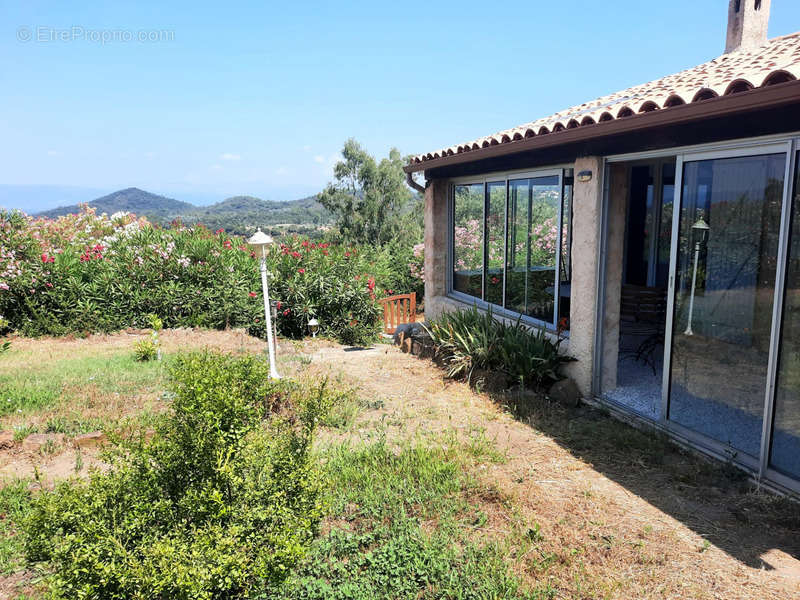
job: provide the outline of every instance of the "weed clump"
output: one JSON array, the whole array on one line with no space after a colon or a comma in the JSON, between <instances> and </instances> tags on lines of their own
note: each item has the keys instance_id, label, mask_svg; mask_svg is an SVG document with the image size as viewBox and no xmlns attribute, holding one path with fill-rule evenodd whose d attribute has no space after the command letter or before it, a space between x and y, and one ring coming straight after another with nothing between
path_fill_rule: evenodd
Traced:
<instances>
[{"instance_id":1,"label":"weed clump","mask_svg":"<svg viewBox=\"0 0 800 600\"><path fill-rule=\"evenodd\" d=\"M151 441L142 437L124 440L108 456L111 466L107 472L95 471L87 481L62 482L53 492L42 492L33 502L29 515L23 520L27 560L47 562L52 596L66 598L247 598L267 584L278 585L304 555L316 532L323 513L320 476L309 453L316 422L327 403L325 386L303 391L294 382L269 380L269 367L262 359L205 352L176 356L170 368L174 397L171 412L160 420Z\"/></svg>"}]
</instances>

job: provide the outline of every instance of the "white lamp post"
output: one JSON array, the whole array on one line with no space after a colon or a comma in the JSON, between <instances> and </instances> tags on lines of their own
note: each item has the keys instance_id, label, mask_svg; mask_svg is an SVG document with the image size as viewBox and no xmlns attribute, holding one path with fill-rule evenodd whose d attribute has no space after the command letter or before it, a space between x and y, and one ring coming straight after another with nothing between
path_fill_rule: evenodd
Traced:
<instances>
[{"instance_id":1,"label":"white lamp post","mask_svg":"<svg viewBox=\"0 0 800 600\"><path fill-rule=\"evenodd\" d=\"M701 216L692 227L695 236L699 235L700 237L696 242L695 247L693 273L689 309L687 326L684 335L693 336L692 324L693 318L693 309L696 286L696 279L698 264L699 254L701 246L706 241L710 228Z\"/></svg>"},{"instance_id":2,"label":"white lamp post","mask_svg":"<svg viewBox=\"0 0 800 600\"><path fill-rule=\"evenodd\" d=\"M319 321L315 318L312 317L308 322L308 326L309 330L312 335L312 338L315 338L317 333L319 329Z\"/></svg>"},{"instance_id":3,"label":"white lamp post","mask_svg":"<svg viewBox=\"0 0 800 600\"><path fill-rule=\"evenodd\" d=\"M268 351L270 366L270 377L274 379L281 379L276 368L276 350L274 344L271 314L267 279L266 250L267 246L273 243L273 238L262 232L259 227L255 234L248 240L248 244L256 248L261 248L260 270L264 303L264 307L267 335Z\"/></svg>"}]
</instances>

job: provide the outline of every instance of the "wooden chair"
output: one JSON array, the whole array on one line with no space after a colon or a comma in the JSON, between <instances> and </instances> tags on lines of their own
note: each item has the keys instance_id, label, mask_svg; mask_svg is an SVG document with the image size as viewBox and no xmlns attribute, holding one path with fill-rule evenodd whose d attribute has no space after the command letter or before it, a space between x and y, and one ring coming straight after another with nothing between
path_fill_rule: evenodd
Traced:
<instances>
[{"instance_id":1,"label":"wooden chair","mask_svg":"<svg viewBox=\"0 0 800 600\"><path fill-rule=\"evenodd\" d=\"M384 332L387 334L393 334L399 324L412 323L416 321L416 295L413 291L412 293L392 296L378 300L383 307Z\"/></svg>"},{"instance_id":2,"label":"wooden chair","mask_svg":"<svg viewBox=\"0 0 800 600\"><path fill-rule=\"evenodd\" d=\"M648 365L656 372L656 356L659 350L663 347L667 300L665 289L660 288L631 285L623 285L621 292L620 321L620 334L638 342L634 349L621 349L622 353Z\"/></svg>"}]
</instances>

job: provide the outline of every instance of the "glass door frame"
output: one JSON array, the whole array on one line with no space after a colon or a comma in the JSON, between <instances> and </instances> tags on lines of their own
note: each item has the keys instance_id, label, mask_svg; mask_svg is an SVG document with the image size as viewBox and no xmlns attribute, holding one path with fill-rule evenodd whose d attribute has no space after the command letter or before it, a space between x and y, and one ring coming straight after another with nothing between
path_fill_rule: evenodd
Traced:
<instances>
[{"instance_id":1,"label":"glass door frame","mask_svg":"<svg viewBox=\"0 0 800 600\"><path fill-rule=\"evenodd\" d=\"M794 140L789 140L775 143L729 149L688 152L677 155L674 205L668 286L667 322L665 329L664 363L663 367L661 421L665 426L696 442L757 472L760 478L766 474L769 453L775 389L780 323L782 312L791 200L793 154ZM779 153L786 155L781 218L779 229L778 264L774 289L766 383L764 394L764 407L759 457L753 458L740 452L734 457L729 455L730 447L703 434L683 426L669 419L671 384L674 316L680 218L683 207L683 176L685 163L707 160L754 156Z\"/></svg>"},{"instance_id":2,"label":"glass door frame","mask_svg":"<svg viewBox=\"0 0 800 600\"><path fill-rule=\"evenodd\" d=\"M603 356L598 350L603 347L603 316L605 312L605 288L611 164L659 158L675 157L676 161L668 287L662 382L662 399L660 414L657 421L644 420L684 442L721 459L728 459L751 471L759 481L768 481L788 490L800 493L800 480L794 479L776 471L769 466L774 414L780 339L783 315L794 187L800 149L800 132L686 147L605 157L599 250L603 259L599 261L597 311L595 338L595 356L593 364L593 394L604 404L602 385ZM752 156L782 152L786 157L778 241L777 265L771 318L767 376L764 394L764 408L759 457L753 458L741 453L734 457L730 456L728 446L668 419L669 409L675 292L678 255L678 237L681 211L683 203L683 172L685 163L703 160ZM631 415L630 411L612 404L615 409Z\"/></svg>"},{"instance_id":3,"label":"glass door frame","mask_svg":"<svg viewBox=\"0 0 800 600\"><path fill-rule=\"evenodd\" d=\"M782 215L779 233L779 246L777 258L777 276L770 345L770 359L767 384L767 396L765 404L765 416L758 473L759 479L766 478L796 491L800 491L800 482L774 470L768 465L772 448L772 438L775 413L775 400L777 393L777 381L783 324L783 313L786 301L786 278L789 265L789 257L792 225L793 205L795 195L796 175L798 167L797 158L800 151L800 138L794 138L789 142L786 170L787 175L782 206Z\"/></svg>"}]
</instances>

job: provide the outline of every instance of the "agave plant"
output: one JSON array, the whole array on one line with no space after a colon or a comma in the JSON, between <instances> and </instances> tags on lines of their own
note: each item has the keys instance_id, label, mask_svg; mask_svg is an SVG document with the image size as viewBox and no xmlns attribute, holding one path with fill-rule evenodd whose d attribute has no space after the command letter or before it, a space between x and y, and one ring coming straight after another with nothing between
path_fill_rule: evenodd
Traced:
<instances>
[{"instance_id":1,"label":"agave plant","mask_svg":"<svg viewBox=\"0 0 800 600\"><path fill-rule=\"evenodd\" d=\"M446 313L434 321L424 325L431 337L436 349L436 355L444 362L449 378L466 378L470 383L475 369L495 370L505 373L525 387L541 387L562 378L561 369L562 365L574 359L559 352L561 338L555 340L543 330L533 330L523 324L519 318L513 324L495 318L491 310L483 311L473 307L466 310Z\"/></svg>"},{"instance_id":2,"label":"agave plant","mask_svg":"<svg viewBox=\"0 0 800 600\"><path fill-rule=\"evenodd\" d=\"M506 327L503 340L498 349L502 370L524 387L541 388L562 378L561 366L575 359L560 352L561 337L554 341L542 330L533 331L521 324L519 320L512 326Z\"/></svg>"},{"instance_id":3,"label":"agave plant","mask_svg":"<svg viewBox=\"0 0 800 600\"><path fill-rule=\"evenodd\" d=\"M445 313L438 319L424 326L430 335L436 349L436 355L444 361L447 369L447 376L451 378L466 377L469 382L475 369L491 369L497 356L496 349L503 336L505 325L493 318L491 310L483 313L474 307L468 310Z\"/></svg>"}]
</instances>

